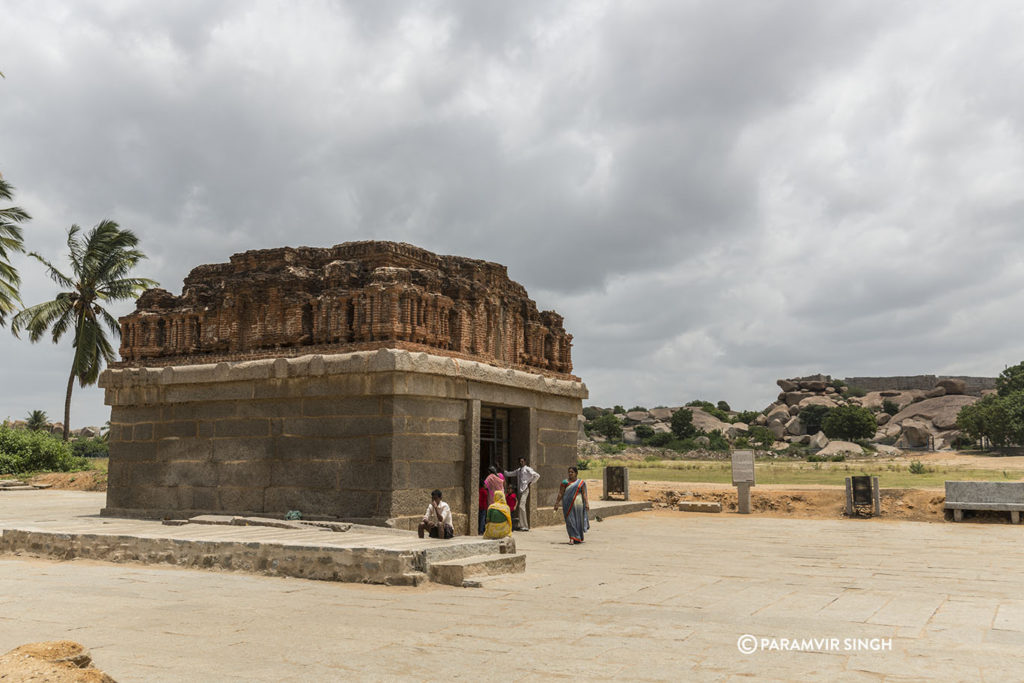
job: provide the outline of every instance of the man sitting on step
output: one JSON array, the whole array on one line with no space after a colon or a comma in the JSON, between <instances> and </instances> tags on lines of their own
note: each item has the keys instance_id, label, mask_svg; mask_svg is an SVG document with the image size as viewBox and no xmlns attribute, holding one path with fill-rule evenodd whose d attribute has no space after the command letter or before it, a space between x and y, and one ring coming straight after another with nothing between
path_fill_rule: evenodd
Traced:
<instances>
[{"instance_id":1,"label":"man sitting on step","mask_svg":"<svg viewBox=\"0 0 1024 683\"><path fill-rule=\"evenodd\" d=\"M424 538L424 530L429 531L430 538L442 538L449 539L454 536L454 530L451 511L449 505L442 501L442 492L436 488L431 494L432 500L418 528L418 538Z\"/></svg>"}]
</instances>

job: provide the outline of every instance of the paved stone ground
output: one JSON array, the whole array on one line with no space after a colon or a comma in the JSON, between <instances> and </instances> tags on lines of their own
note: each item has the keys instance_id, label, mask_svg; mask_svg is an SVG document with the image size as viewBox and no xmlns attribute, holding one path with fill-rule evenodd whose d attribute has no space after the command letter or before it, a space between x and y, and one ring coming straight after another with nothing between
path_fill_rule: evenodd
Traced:
<instances>
[{"instance_id":1,"label":"paved stone ground","mask_svg":"<svg viewBox=\"0 0 1024 683\"><path fill-rule=\"evenodd\" d=\"M0 652L30 641L66 638L90 647L97 664L119 681L249 681L469 679L486 675L512 680L588 678L602 680L734 679L951 680L1024 680L1024 592L1021 588L1024 529L1007 525L933 524L871 520L828 521L690 514L641 513L595 522L584 546L568 546L562 529L548 528L517 535L517 544L529 557L527 573L488 580L484 588L463 589L432 585L406 589L140 566L0 558ZM33 508L33 492L0 494L0 520L79 514L102 507L102 494L65 493L53 507ZM736 640L745 633L760 639L838 639L838 648L825 643L815 651L763 651L740 655ZM847 637L882 647L891 638L891 650L845 649Z\"/></svg>"}]
</instances>

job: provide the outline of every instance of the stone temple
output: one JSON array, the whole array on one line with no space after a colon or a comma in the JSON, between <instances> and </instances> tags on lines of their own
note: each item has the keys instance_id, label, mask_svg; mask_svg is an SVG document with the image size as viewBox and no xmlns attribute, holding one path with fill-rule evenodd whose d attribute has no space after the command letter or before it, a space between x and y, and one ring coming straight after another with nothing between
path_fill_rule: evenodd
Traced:
<instances>
[{"instance_id":1,"label":"stone temple","mask_svg":"<svg viewBox=\"0 0 1024 683\"><path fill-rule=\"evenodd\" d=\"M278 515L297 509L307 518L329 518L408 527L424 512L432 489L441 488L463 530L474 524L479 480L490 464L509 470L523 457L542 475L530 499L531 516L539 502L550 507L567 466L576 463L577 416L588 390L572 373L571 340L558 313L540 310L500 264L453 256L441 256L402 242L350 242L329 248L284 248L237 253L225 264L198 266L186 277L181 297L156 288L141 295L135 312L121 319L121 359L99 379L111 411L109 480L105 514L157 517L215 513Z\"/></svg>"}]
</instances>

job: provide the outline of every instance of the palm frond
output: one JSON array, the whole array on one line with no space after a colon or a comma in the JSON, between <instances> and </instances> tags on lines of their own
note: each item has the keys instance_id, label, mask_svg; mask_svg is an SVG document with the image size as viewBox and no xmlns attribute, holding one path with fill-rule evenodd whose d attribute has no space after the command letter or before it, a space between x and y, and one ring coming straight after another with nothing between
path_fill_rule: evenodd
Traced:
<instances>
[{"instance_id":1,"label":"palm frond","mask_svg":"<svg viewBox=\"0 0 1024 683\"><path fill-rule=\"evenodd\" d=\"M13 317L11 323L11 328L15 336L20 336L21 331L28 330L30 341L37 342L53 323L72 307L72 303L67 293L61 293L56 299L25 308Z\"/></svg>"},{"instance_id":2,"label":"palm frond","mask_svg":"<svg viewBox=\"0 0 1024 683\"><path fill-rule=\"evenodd\" d=\"M46 267L48 276L56 283L63 288L71 290L76 289L76 283L70 278L59 270L45 258L36 252L30 252L29 256L34 258L40 262Z\"/></svg>"}]
</instances>

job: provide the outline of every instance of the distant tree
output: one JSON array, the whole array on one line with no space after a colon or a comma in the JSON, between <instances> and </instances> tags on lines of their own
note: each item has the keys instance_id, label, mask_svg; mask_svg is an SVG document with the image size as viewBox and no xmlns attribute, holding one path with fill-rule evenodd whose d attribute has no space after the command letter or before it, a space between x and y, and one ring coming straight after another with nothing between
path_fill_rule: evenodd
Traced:
<instances>
[{"instance_id":1,"label":"distant tree","mask_svg":"<svg viewBox=\"0 0 1024 683\"><path fill-rule=\"evenodd\" d=\"M710 410L715 409L715 405L709 401L698 399L692 400L685 404L688 407L698 407L703 409L707 411Z\"/></svg>"},{"instance_id":2,"label":"distant tree","mask_svg":"<svg viewBox=\"0 0 1024 683\"><path fill-rule=\"evenodd\" d=\"M680 439L685 439L693 437L697 434L697 430L693 423L693 417L692 413L689 409L684 407L674 412L671 417L670 423L672 432Z\"/></svg>"},{"instance_id":3,"label":"distant tree","mask_svg":"<svg viewBox=\"0 0 1024 683\"><path fill-rule=\"evenodd\" d=\"M762 448L766 450L771 448L775 441L774 434L767 427L755 425L749 429L749 440Z\"/></svg>"},{"instance_id":4,"label":"distant tree","mask_svg":"<svg viewBox=\"0 0 1024 683\"><path fill-rule=\"evenodd\" d=\"M628 412L640 411L643 412L647 411L647 408L642 406L635 406L631 408Z\"/></svg>"},{"instance_id":5,"label":"distant tree","mask_svg":"<svg viewBox=\"0 0 1024 683\"><path fill-rule=\"evenodd\" d=\"M608 413L607 409L594 406L588 406L582 409L582 413L585 419L589 421L596 419L601 416Z\"/></svg>"},{"instance_id":6,"label":"distant tree","mask_svg":"<svg viewBox=\"0 0 1024 683\"><path fill-rule=\"evenodd\" d=\"M871 411L861 406L851 405L843 405L833 409L822 419L822 430L829 439L845 439L850 440L871 438L877 429L877 423Z\"/></svg>"},{"instance_id":7,"label":"distant tree","mask_svg":"<svg viewBox=\"0 0 1024 683\"><path fill-rule=\"evenodd\" d=\"M24 251L22 229L17 225L31 219L29 214L20 207L0 208L0 326L5 326L7 315L13 313L21 303L19 296L20 277L10 260L11 253ZM0 176L0 200L12 200L14 187Z\"/></svg>"},{"instance_id":8,"label":"distant tree","mask_svg":"<svg viewBox=\"0 0 1024 683\"><path fill-rule=\"evenodd\" d=\"M28 415L26 420L28 430L37 431L44 429L49 422L46 412L42 410L33 410Z\"/></svg>"},{"instance_id":9,"label":"distant tree","mask_svg":"<svg viewBox=\"0 0 1024 683\"><path fill-rule=\"evenodd\" d=\"M815 434L822 430L823 421L833 408L823 405L813 404L807 406L800 410L798 414L800 421L804 426L808 434Z\"/></svg>"},{"instance_id":10,"label":"distant tree","mask_svg":"<svg viewBox=\"0 0 1024 683\"><path fill-rule=\"evenodd\" d=\"M1004 396L990 395L971 405L964 406L958 414L956 423L959 430L978 442L984 437L989 439L994 446L1001 447L1013 444L1024 444L1024 390Z\"/></svg>"},{"instance_id":11,"label":"distant tree","mask_svg":"<svg viewBox=\"0 0 1024 683\"><path fill-rule=\"evenodd\" d=\"M715 451L726 451L730 450L729 442L720 430L713 430L707 434L709 441L708 449Z\"/></svg>"},{"instance_id":12,"label":"distant tree","mask_svg":"<svg viewBox=\"0 0 1024 683\"><path fill-rule=\"evenodd\" d=\"M618 418L611 414L601 416L592 422L591 427L591 431L595 431L600 434L611 440L618 440L622 438L623 432L621 424Z\"/></svg>"},{"instance_id":13,"label":"distant tree","mask_svg":"<svg viewBox=\"0 0 1024 683\"><path fill-rule=\"evenodd\" d=\"M116 319L102 306L106 303L135 298L144 289L158 285L150 279L128 277L129 272L146 256L137 248L138 239L130 230L122 230L114 221L104 220L83 237L79 236L81 229L75 224L68 231L67 244L73 273L66 275L37 253L29 254L46 266L51 279L67 291L60 291L54 299L26 308L12 318L12 330L17 336L21 330L28 330L31 342L38 342L48 330L53 340L55 344L72 328L74 354L66 390L63 431L63 440L68 441L70 426L70 408L73 385L76 378L83 387L95 383L104 364L114 361L115 353L104 329L104 324L115 337L120 337L120 328Z\"/></svg>"},{"instance_id":14,"label":"distant tree","mask_svg":"<svg viewBox=\"0 0 1024 683\"><path fill-rule=\"evenodd\" d=\"M648 425L643 424L639 424L634 427L634 432L637 437L642 440L648 439L653 436L654 436L655 432L653 428Z\"/></svg>"},{"instance_id":15,"label":"distant tree","mask_svg":"<svg viewBox=\"0 0 1024 683\"><path fill-rule=\"evenodd\" d=\"M745 410L739 412L736 416L736 421L744 423L749 425L751 423L761 414L760 412L751 410Z\"/></svg>"},{"instance_id":16,"label":"distant tree","mask_svg":"<svg viewBox=\"0 0 1024 683\"><path fill-rule=\"evenodd\" d=\"M728 413L731 409L729 403L724 400L719 400L716 405L717 409Z\"/></svg>"},{"instance_id":17,"label":"distant tree","mask_svg":"<svg viewBox=\"0 0 1024 683\"><path fill-rule=\"evenodd\" d=\"M1024 392L1024 361L1023 363L1008 367L1002 371L996 381L997 392L999 396L1007 396L1013 393L1020 392Z\"/></svg>"},{"instance_id":18,"label":"distant tree","mask_svg":"<svg viewBox=\"0 0 1024 683\"><path fill-rule=\"evenodd\" d=\"M623 414L626 412L622 405L615 405L613 409L613 413L616 414Z\"/></svg>"},{"instance_id":19,"label":"distant tree","mask_svg":"<svg viewBox=\"0 0 1024 683\"><path fill-rule=\"evenodd\" d=\"M673 434L669 432L659 432L650 437L647 438L646 443L648 445L656 447L664 447L669 445L675 438Z\"/></svg>"}]
</instances>

